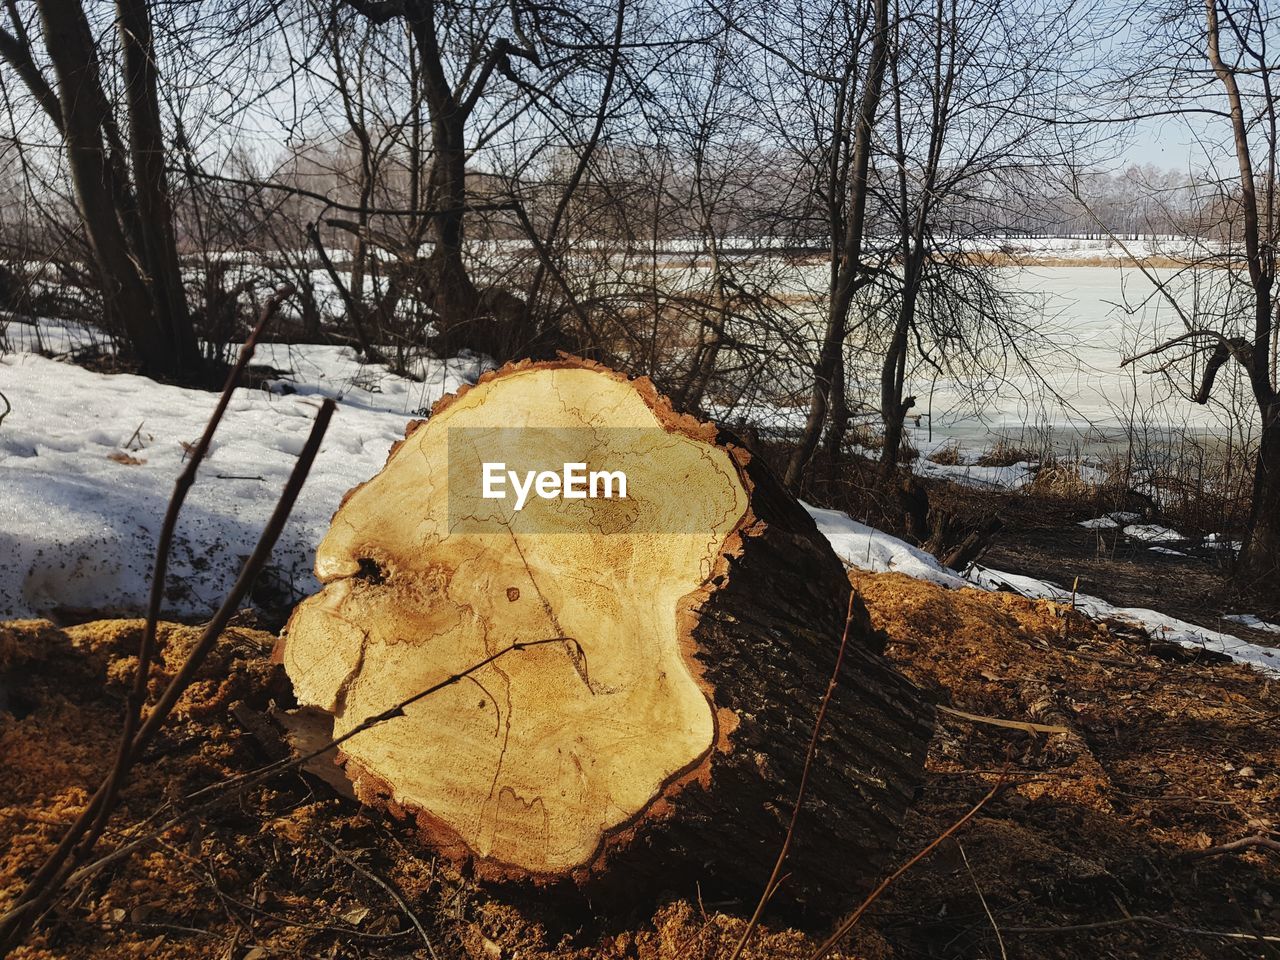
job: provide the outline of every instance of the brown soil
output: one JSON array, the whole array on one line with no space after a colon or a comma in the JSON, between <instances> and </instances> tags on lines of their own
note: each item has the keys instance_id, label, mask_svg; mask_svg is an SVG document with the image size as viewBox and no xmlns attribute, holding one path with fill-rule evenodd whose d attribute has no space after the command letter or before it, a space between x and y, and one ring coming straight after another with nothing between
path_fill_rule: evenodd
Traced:
<instances>
[{"instance_id":1,"label":"brown soil","mask_svg":"<svg viewBox=\"0 0 1280 960\"><path fill-rule=\"evenodd\" d=\"M888 654L939 702L974 714L1068 726L1070 734L1038 735L943 715L931 749L927 783L908 821L899 857L904 860L955 821L1002 777L1006 786L959 835L888 889L858 925L844 957L1255 957L1276 955L1276 943L1252 938L1280 935L1280 855L1262 848L1198 857L1214 845L1273 831L1280 792L1280 685L1243 667L1160 659L1142 638L1092 623L1064 607L1007 595L942 589L897 575L856 575L854 580L889 642ZM742 927L743 904L638 904L635 915L607 920L503 905L463 878L449 875L394 822L338 796L318 781L286 773L268 784L228 798L75 889L17 956L25 958L153 957L157 958L402 957L427 955L417 921L441 958L704 960L727 957ZM0 911L73 816L108 763L139 628L137 621L106 621L60 630L39 621L0 626ZM270 755L230 712L237 703L265 711L274 696L288 699L267 659L272 635L239 626L229 630L160 742L137 771L101 850L146 832L145 817L178 806L195 790L266 763ZM804 958L824 931L768 930L755 939L747 958ZM157 684L194 641L191 627L162 629L165 653Z\"/></svg>"},{"instance_id":2,"label":"brown soil","mask_svg":"<svg viewBox=\"0 0 1280 960\"><path fill-rule=\"evenodd\" d=\"M998 956L997 928L1010 956L1123 957L1264 956L1269 947L1124 920L1128 916L1149 916L1171 925L1202 930L1280 933L1280 910L1274 900L1280 869L1276 853L1195 857L1199 850L1273 829L1280 782L1276 684L1243 667L1164 661L1143 649L1144 639L1094 623L1062 605L970 590L950 592L894 574L855 576L876 622L891 637L889 651L906 673L944 702L974 714L1066 724L1074 733L1041 738L944 717L929 760L934 778L919 806L906 846L924 845L986 788L1007 762L1012 788L982 812L951 851L899 882L880 905L878 930L906 955ZM1053 928L1118 921L1121 925L1070 932Z\"/></svg>"}]
</instances>

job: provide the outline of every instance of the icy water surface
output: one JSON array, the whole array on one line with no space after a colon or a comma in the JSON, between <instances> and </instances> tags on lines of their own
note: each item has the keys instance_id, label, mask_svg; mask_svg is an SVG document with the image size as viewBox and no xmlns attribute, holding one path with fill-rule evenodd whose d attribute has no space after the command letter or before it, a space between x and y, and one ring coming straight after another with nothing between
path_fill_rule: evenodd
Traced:
<instances>
[{"instance_id":1,"label":"icy water surface","mask_svg":"<svg viewBox=\"0 0 1280 960\"><path fill-rule=\"evenodd\" d=\"M1177 313L1138 269L1113 266L1036 266L1004 269L1005 283L1021 304L1017 317L1026 329L1006 345L991 348L1006 355L1006 363L989 354L986 375L972 369L962 376L947 377L920 363L909 373L907 393L917 398L910 417L920 441L958 440L966 447L983 447L1004 436L1037 450L1049 443L1062 453L1100 454L1128 445L1131 435L1149 438L1192 435L1239 439L1240 421L1228 412L1234 370L1223 370L1213 404L1200 407L1186 398L1191 367L1183 363L1168 375L1151 371L1160 364L1151 357L1123 367L1122 361L1185 329ZM878 359L867 350L864 370L855 370L849 393L873 411L878 404ZM749 418L781 431L795 430L802 424L804 409L761 408L751 412ZM1192 282L1164 268L1154 275L1176 292L1185 308L1191 302ZM795 289L821 290L825 267L811 266L798 269ZM1254 413L1247 401L1239 401L1247 429ZM1226 272L1214 271L1207 282L1220 282Z\"/></svg>"}]
</instances>

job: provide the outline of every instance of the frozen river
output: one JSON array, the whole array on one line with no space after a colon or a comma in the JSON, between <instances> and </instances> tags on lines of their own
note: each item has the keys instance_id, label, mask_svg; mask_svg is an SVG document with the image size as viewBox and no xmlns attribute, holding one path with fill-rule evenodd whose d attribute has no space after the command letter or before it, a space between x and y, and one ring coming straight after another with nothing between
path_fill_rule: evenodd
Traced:
<instances>
[{"instance_id":1,"label":"frozen river","mask_svg":"<svg viewBox=\"0 0 1280 960\"><path fill-rule=\"evenodd\" d=\"M1151 358L1123 367L1123 359L1148 349L1165 336L1183 329L1176 313L1137 269L1104 266L1034 266L1009 270L1010 287L1030 295L1028 317L1055 346L1038 350L1030 369L1010 368L1008 383L990 385L992 392L973 396L971 383L945 382L917 376L912 384L920 401L916 412L930 414L930 396L934 434L968 440L1002 434L1050 430L1058 442L1109 445L1119 440L1129 424L1215 434L1227 431L1228 414L1222 405L1199 406L1187 399L1165 375L1148 372L1158 364ZM1225 376L1216 393L1224 402L1230 397ZM1161 271L1161 280L1169 280L1169 271Z\"/></svg>"},{"instance_id":2,"label":"frozen river","mask_svg":"<svg viewBox=\"0 0 1280 960\"><path fill-rule=\"evenodd\" d=\"M910 417L919 417L917 436L921 441L955 439L970 447L982 447L1004 436L1038 450L1049 440L1060 452L1100 452L1124 445L1130 426L1149 438L1171 433L1222 436L1239 431L1228 411L1236 372L1229 366L1220 377L1213 404L1201 407L1187 399L1189 365L1176 368L1177 382L1150 370L1158 364L1151 358L1124 367L1121 362L1184 329L1177 313L1138 269L1114 266L1036 266L1005 269L1007 287L1025 302L1018 316L1028 331L1013 341L1026 362L1006 364L999 374L984 377L974 373L948 378L919 363L909 372L907 393L918 398ZM873 409L878 405L878 360L870 355L865 368L854 373L849 395ZM802 410L775 411L760 418L793 429L802 421ZM804 270L811 291L822 282L818 267ZM1173 288L1191 289L1163 269L1156 274ZM1254 416L1248 402L1241 405L1246 423ZM1216 283L1226 275L1216 270Z\"/></svg>"}]
</instances>

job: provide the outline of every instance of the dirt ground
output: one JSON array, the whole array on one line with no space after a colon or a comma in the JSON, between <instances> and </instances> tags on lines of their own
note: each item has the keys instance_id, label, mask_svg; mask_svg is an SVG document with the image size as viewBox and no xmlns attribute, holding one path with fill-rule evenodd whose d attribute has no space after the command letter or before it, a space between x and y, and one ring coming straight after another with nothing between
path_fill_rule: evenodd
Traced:
<instances>
[{"instance_id":1,"label":"dirt ground","mask_svg":"<svg viewBox=\"0 0 1280 960\"><path fill-rule=\"evenodd\" d=\"M853 576L888 644L888 655L939 704L974 715L1067 727L1068 733L1038 734L942 712L931 748L925 786L906 823L898 860L904 861L954 823L1000 780L1005 786L956 837L892 885L864 916L839 956L867 958L1032 957L1280 957L1280 851L1263 845L1214 849L1250 837L1280 838L1280 684L1240 666L1195 661L1118 626L1094 624L1065 607L1003 594L945 590L894 574ZM388 957L703 960L728 957L742 927L741 906L670 901L606 922L579 916L554 928L492 898L436 862L393 822L363 809L307 776L291 773L225 799L73 888L17 956L24 958L153 958ZM139 630L137 621L103 621L61 630L40 621L0 625L0 911L74 816L109 762ZM242 718L287 695L268 660L272 635L240 625L228 631L160 742L140 766L100 851L139 837L175 810L190 809L192 792L265 764L272 755ZM787 960L807 957L825 932L768 928L743 956ZM153 683L163 681L195 639L191 627L164 627L164 662Z\"/></svg>"}]
</instances>

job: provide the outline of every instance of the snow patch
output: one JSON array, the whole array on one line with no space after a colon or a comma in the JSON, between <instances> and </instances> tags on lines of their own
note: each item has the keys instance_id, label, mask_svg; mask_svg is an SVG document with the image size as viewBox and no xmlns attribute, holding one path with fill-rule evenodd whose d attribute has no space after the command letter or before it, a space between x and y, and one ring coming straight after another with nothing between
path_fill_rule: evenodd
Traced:
<instances>
[{"instance_id":1,"label":"snow patch","mask_svg":"<svg viewBox=\"0 0 1280 960\"><path fill-rule=\"evenodd\" d=\"M1252 614L1232 614L1223 616L1223 620L1239 623L1253 629L1280 634L1280 624L1265 621Z\"/></svg>"},{"instance_id":2,"label":"snow patch","mask_svg":"<svg viewBox=\"0 0 1280 960\"><path fill-rule=\"evenodd\" d=\"M1109 529L1116 528L1124 524L1129 524L1138 519L1139 515L1135 513L1119 511L1106 514L1102 517L1081 521L1077 524L1083 528L1096 529Z\"/></svg>"},{"instance_id":3,"label":"snow patch","mask_svg":"<svg viewBox=\"0 0 1280 960\"><path fill-rule=\"evenodd\" d=\"M1122 531L1125 536L1140 541L1154 543L1162 543L1186 540L1184 536L1175 530L1155 524L1133 524L1124 527Z\"/></svg>"},{"instance_id":4,"label":"snow patch","mask_svg":"<svg viewBox=\"0 0 1280 960\"><path fill-rule=\"evenodd\" d=\"M803 504L838 556L851 566L872 572L898 572L950 588L964 587L970 585L955 572L944 567L932 555L897 538L854 520L843 512Z\"/></svg>"},{"instance_id":5,"label":"snow patch","mask_svg":"<svg viewBox=\"0 0 1280 960\"><path fill-rule=\"evenodd\" d=\"M1205 536L1203 546L1208 549L1219 550L1229 550L1237 553L1243 548L1243 541L1226 540L1220 533L1211 533Z\"/></svg>"},{"instance_id":6,"label":"snow patch","mask_svg":"<svg viewBox=\"0 0 1280 960\"><path fill-rule=\"evenodd\" d=\"M1118 527L1120 523L1108 516L1086 520L1078 522L1079 526L1090 529L1109 529Z\"/></svg>"},{"instance_id":7,"label":"snow patch","mask_svg":"<svg viewBox=\"0 0 1280 960\"><path fill-rule=\"evenodd\" d=\"M985 466L974 464L939 464L920 457L913 466L914 472L922 476L948 480L959 484L985 489L1018 490L1030 483L1036 475L1037 465L1030 462L1021 462L1005 466Z\"/></svg>"},{"instance_id":8,"label":"snow patch","mask_svg":"<svg viewBox=\"0 0 1280 960\"><path fill-rule=\"evenodd\" d=\"M59 608L131 612L145 609L156 540L173 484L216 402L216 394L160 384L134 375L104 375L30 354L0 356L0 387L14 408L0 425L0 618L44 616ZM391 444L402 438L407 420L424 412L439 397L476 378L485 366L478 357L420 363L420 382L360 362L346 347L263 345L254 360L290 371L290 393L243 388L236 391L179 520L163 610L167 616L206 617L221 601L256 542L311 427L320 395L340 399L340 406L259 588L258 598L287 604L319 589L311 571L315 551L343 494L381 469Z\"/></svg>"},{"instance_id":9,"label":"snow patch","mask_svg":"<svg viewBox=\"0 0 1280 960\"><path fill-rule=\"evenodd\" d=\"M990 591L1006 590L1034 599L1044 599L1073 604L1076 609L1097 620L1116 618L1132 623L1159 638L1191 648L1221 653L1269 674L1280 677L1280 650L1249 643L1231 635L1212 630L1145 608L1118 607L1099 598L1073 592L1048 581L974 565L962 576L944 567L931 555L897 538L857 522L842 512L818 508L805 504L806 508L839 557L851 566L874 572L896 571L949 588L977 588Z\"/></svg>"}]
</instances>

